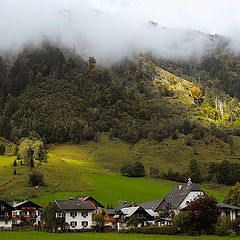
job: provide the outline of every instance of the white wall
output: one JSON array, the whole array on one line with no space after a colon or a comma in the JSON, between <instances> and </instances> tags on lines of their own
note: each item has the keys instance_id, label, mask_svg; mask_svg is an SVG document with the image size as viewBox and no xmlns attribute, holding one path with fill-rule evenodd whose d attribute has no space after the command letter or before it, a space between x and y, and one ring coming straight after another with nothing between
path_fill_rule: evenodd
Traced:
<instances>
[{"instance_id":1,"label":"white wall","mask_svg":"<svg viewBox=\"0 0 240 240\"><path fill-rule=\"evenodd\" d=\"M85 211L76 211L72 210L74 211L67 211L65 214L65 222L69 224L70 229L72 230L76 229L91 228L92 224L92 219L93 211L89 212L88 211L88 216L84 217L82 216L82 212L87 212ZM77 212L77 216L76 217L72 217L70 216L70 212ZM82 221L86 221L88 222L88 226L87 227L83 227L82 225ZM77 222L77 226L75 227L71 227L70 224L72 222Z\"/></svg>"},{"instance_id":2,"label":"white wall","mask_svg":"<svg viewBox=\"0 0 240 240\"><path fill-rule=\"evenodd\" d=\"M1 227L5 228L10 229L12 228L12 221L13 220L9 219L7 224L5 224L5 220L0 220L0 227L3 228Z\"/></svg>"},{"instance_id":3,"label":"white wall","mask_svg":"<svg viewBox=\"0 0 240 240\"><path fill-rule=\"evenodd\" d=\"M190 202L200 195L203 195L203 192L201 191L197 191L195 192L190 192L181 204L180 203L179 209L181 209L187 206L187 202Z\"/></svg>"}]
</instances>

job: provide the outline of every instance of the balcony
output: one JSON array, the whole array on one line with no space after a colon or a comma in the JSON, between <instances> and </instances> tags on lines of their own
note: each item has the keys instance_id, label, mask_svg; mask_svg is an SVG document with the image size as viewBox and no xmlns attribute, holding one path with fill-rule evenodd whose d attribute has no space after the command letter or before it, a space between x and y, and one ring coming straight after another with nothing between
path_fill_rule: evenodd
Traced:
<instances>
[{"instance_id":1,"label":"balcony","mask_svg":"<svg viewBox=\"0 0 240 240\"><path fill-rule=\"evenodd\" d=\"M13 215L12 218L24 219L25 218L36 218L39 216L37 215Z\"/></svg>"}]
</instances>

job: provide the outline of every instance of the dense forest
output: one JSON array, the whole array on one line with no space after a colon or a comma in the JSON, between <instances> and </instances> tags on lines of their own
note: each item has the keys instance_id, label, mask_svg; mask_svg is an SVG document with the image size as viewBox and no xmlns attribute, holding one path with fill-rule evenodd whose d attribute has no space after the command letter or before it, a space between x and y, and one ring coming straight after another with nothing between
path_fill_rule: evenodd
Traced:
<instances>
[{"instance_id":1,"label":"dense forest","mask_svg":"<svg viewBox=\"0 0 240 240\"><path fill-rule=\"evenodd\" d=\"M205 54L201 60L192 59L172 61L143 54L128 57L106 69L98 66L94 57L89 57L87 62L73 50L66 49L44 42L41 47L36 48L28 47L24 48L13 61L0 56L0 88L1 92L0 105L0 136L16 143L24 137L41 139L46 143L78 142L92 140L98 140L98 132L109 132L110 138L116 137L130 143L135 143L142 138L160 141L171 136L176 139L179 132L187 135L191 133L195 139L202 139L206 131L228 142L230 134L240 135L240 109L238 100L240 96L240 57L228 52L226 46ZM191 84L180 95L178 90L174 87L178 80L177 76L188 80ZM173 74L163 81L157 69L164 69ZM160 83L156 84L157 78L161 78ZM185 94L190 101L184 101Z\"/></svg>"}]
</instances>

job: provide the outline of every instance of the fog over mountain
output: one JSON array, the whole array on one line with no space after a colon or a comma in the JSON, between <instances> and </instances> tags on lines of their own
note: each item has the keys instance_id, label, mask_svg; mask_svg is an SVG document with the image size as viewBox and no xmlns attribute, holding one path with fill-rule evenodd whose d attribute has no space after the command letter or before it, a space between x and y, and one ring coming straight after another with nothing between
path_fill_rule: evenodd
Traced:
<instances>
[{"instance_id":1,"label":"fog over mountain","mask_svg":"<svg viewBox=\"0 0 240 240\"><path fill-rule=\"evenodd\" d=\"M150 51L159 56L174 58L185 58L191 56L200 56L203 52L214 44L206 34L218 34L226 36L229 40L234 51L238 51L240 47L239 35L240 31L240 18L237 12L240 6L240 2L232 0L193 1L187 0L171 0L167 1L159 0L79 0L6 0L2 0L0 11L0 50L17 50L29 43L38 45L42 40L47 39L60 44L71 48L75 46L78 52L88 57L92 55L96 57L99 61L110 62L119 60L126 55L140 51ZM199 31L207 33L202 35Z\"/></svg>"}]
</instances>

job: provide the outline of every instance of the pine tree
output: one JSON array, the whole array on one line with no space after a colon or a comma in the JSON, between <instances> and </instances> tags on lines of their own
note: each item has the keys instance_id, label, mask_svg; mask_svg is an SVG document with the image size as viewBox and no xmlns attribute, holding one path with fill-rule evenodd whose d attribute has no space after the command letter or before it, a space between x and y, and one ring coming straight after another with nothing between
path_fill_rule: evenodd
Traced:
<instances>
[{"instance_id":1,"label":"pine tree","mask_svg":"<svg viewBox=\"0 0 240 240\"><path fill-rule=\"evenodd\" d=\"M198 166L198 162L196 160L192 159L189 164L189 168L192 181L197 183L201 182L201 174Z\"/></svg>"}]
</instances>

